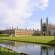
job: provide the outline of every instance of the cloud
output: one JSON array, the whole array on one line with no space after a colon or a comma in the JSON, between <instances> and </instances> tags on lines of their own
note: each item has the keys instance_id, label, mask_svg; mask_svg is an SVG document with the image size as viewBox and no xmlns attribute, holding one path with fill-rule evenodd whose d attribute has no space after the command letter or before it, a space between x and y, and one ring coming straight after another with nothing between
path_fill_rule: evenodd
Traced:
<instances>
[{"instance_id":1,"label":"cloud","mask_svg":"<svg viewBox=\"0 0 55 55\"><path fill-rule=\"evenodd\" d=\"M36 6L41 9L46 9L44 8L48 7L48 0L38 0L38 4L37 2Z\"/></svg>"},{"instance_id":2,"label":"cloud","mask_svg":"<svg viewBox=\"0 0 55 55\"><path fill-rule=\"evenodd\" d=\"M46 8L47 6L48 8L48 0L0 0L0 18L1 20L0 20L2 24L11 25L16 25L21 23L22 24L26 22L28 22L29 19L28 19L31 15L32 17L33 11L36 9L34 8L38 8L42 10ZM1 18L2 18L3 19L1 19Z\"/></svg>"}]
</instances>

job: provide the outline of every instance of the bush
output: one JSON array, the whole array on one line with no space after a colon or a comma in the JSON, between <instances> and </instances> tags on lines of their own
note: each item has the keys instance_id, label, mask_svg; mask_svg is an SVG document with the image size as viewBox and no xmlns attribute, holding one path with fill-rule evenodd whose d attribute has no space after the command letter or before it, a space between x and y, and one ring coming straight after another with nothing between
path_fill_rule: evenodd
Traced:
<instances>
[{"instance_id":1,"label":"bush","mask_svg":"<svg viewBox=\"0 0 55 55\"><path fill-rule=\"evenodd\" d=\"M8 37L10 35L6 34L0 34L0 37Z\"/></svg>"},{"instance_id":2,"label":"bush","mask_svg":"<svg viewBox=\"0 0 55 55\"><path fill-rule=\"evenodd\" d=\"M35 31L35 33L34 31L32 35L35 36L40 36L42 34L39 32Z\"/></svg>"}]
</instances>

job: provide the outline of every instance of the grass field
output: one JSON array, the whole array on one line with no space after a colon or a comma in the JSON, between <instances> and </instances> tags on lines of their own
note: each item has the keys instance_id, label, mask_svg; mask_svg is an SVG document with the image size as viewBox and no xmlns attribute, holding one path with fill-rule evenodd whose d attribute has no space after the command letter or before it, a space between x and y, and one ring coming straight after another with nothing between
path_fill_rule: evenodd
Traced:
<instances>
[{"instance_id":1,"label":"grass field","mask_svg":"<svg viewBox=\"0 0 55 55\"><path fill-rule=\"evenodd\" d=\"M42 43L46 44L53 40L54 40L54 36L28 36L30 35L26 36L25 35L23 36L23 35L15 37L14 36L12 37L13 36L7 37L0 37L1 43L3 38L3 40L7 40L18 41L28 42L35 43Z\"/></svg>"}]
</instances>

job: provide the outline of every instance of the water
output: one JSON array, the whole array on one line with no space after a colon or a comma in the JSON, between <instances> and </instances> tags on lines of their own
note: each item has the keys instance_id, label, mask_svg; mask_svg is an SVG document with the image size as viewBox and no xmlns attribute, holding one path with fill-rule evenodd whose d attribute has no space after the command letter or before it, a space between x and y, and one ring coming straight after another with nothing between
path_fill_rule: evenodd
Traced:
<instances>
[{"instance_id":1,"label":"water","mask_svg":"<svg viewBox=\"0 0 55 55\"><path fill-rule=\"evenodd\" d=\"M11 43L7 42L9 43L4 43L0 44L0 46L4 47L9 48L19 53L27 53L29 55L55 55L55 47L54 46L50 46L37 44L28 43L20 42L13 42L13 44L11 44L12 42Z\"/></svg>"}]
</instances>

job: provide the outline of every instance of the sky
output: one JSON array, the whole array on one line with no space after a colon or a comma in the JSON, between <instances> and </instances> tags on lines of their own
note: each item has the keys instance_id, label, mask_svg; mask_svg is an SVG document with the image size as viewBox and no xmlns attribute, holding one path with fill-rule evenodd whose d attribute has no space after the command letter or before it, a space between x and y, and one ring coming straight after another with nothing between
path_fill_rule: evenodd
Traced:
<instances>
[{"instance_id":1,"label":"sky","mask_svg":"<svg viewBox=\"0 0 55 55\"><path fill-rule=\"evenodd\" d=\"M36 29L40 29L40 19L42 18L44 22L47 16L49 20L49 23L51 23L55 24L55 5L54 7L55 3L55 0L0 0L0 29L7 29L12 28L13 25L14 29L16 27L21 28L25 28L34 29L32 28Z\"/></svg>"}]
</instances>

